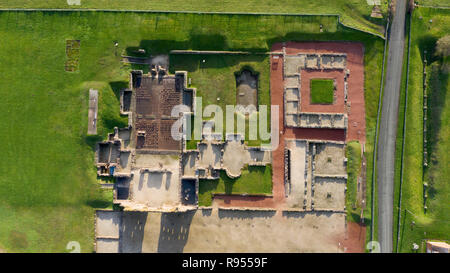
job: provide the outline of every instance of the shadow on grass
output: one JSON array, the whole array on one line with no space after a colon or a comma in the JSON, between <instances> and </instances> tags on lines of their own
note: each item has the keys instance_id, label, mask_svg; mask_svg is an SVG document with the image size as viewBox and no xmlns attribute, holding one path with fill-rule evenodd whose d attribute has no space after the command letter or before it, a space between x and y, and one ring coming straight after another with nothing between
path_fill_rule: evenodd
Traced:
<instances>
[{"instance_id":1,"label":"shadow on grass","mask_svg":"<svg viewBox=\"0 0 450 273\"><path fill-rule=\"evenodd\" d=\"M343 42L348 41L355 42L359 42L363 43L365 48L365 52L370 52L373 47L375 47L375 41L382 42L382 39L370 34L362 32L356 32L353 30L344 26L339 25L337 31L338 32L328 33L327 32L319 33L290 32L283 36L278 36L267 40L267 44L269 49L273 44L277 43L290 41L297 42L312 41L317 42L336 41Z\"/></svg>"},{"instance_id":2,"label":"shadow on grass","mask_svg":"<svg viewBox=\"0 0 450 273\"><path fill-rule=\"evenodd\" d=\"M359 214L351 212L347 214L348 220L355 223L360 224L361 224L361 220L362 220ZM364 218L364 223L362 223L363 226L370 227L372 222L371 219Z\"/></svg>"},{"instance_id":3,"label":"shadow on grass","mask_svg":"<svg viewBox=\"0 0 450 273\"><path fill-rule=\"evenodd\" d=\"M230 47L226 37L220 34L203 34L191 33L189 39L184 41L168 40L142 40L138 46L129 47L125 49L127 55L143 57L148 57L149 55L168 54L172 50L190 50L239 51L246 51L254 53L261 53L270 51L271 46L275 43L290 41L347 41L360 42L364 43L366 53L370 53L376 46L375 41L383 42L380 38L363 32L358 32L338 24L338 31L330 33L326 32L322 33L292 32L286 33L285 35L273 37L266 40L267 47ZM200 68L219 68L233 65L239 62L252 61L260 61L267 57L264 55L242 55L222 56L226 60L221 60L220 55L182 55L170 56L170 72L181 69L189 71L195 71ZM139 49L145 49L146 53L142 54L137 53ZM135 69L142 69L140 65ZM205 60L205 62L200 61Z\"/></svg>"},{"instance_id":4,"label":"shadow on grass","mask_svg":"<svg viewBox=\"0 0 450 273\"><path fill-rule=\"evenodd\" d=\"M385 14L382 18L371 17L369 14L365 14L361 16L366 20L372 23L377 25L380 29L380 31L385 28L383 26L387 25L386 24L386 22L387 18Z\"/></svg>"},{"instance_id":5,"label":"shadow on grass","mask_svg":"<svg viewBox=\"0 0 450 273\"><path fill-rule=\"evenodd\" d=\"M117 81L113 82L110 82L109 84L114 93L115 97L116 95L117 100L120 100L120 95L121 91L128 88L129 87L129 83L125 81Z\"/></svg>"},{"instance_id":6,"label":"shadow on grass","mask_svg":"<svg viewBox=\"0 0 450 273\"><path fill-rule=\"evenodd\" d=\"M104 209L109 207L110 205L111 207L112 199L111 201L107 201L98 199L94 199L92 200L88 200L85 204L93 208L98 209Z\"/></svg>"},{"instance_id":7,"label":"shadow on grass","mask_svg":"<svg viewBox=\"0 0 450 273\"><path fill-rule=\"evenodd\" d=\"M266 55L256 54L243 55L239 55L201 54L170 54L170 65L169 70L171 74L178 70L184 70L190 72L194 72L200 69L211 69L209 68L217 69L234 66L240 63L251 62L263 62L267 57ZM253 71L255 69L250 69Z\"/></svg>"},{"instance_id":8,"label":"shadow on grass","mask_svg":"<svg viewBox=\"0 0 450 273\"><path fill-rule=\"evenodd\" d=\"M187 43L189 42L185 41L165 40L159 39L161 40L142 40L139 44L139 46L127 47L125 50L127 55L131 56L144 57L148 57L151 53L151 55L160 54L166 54L175 49L184 49L189 48ZM141 54L135 53L140 49L144 49L146 52L146 54Z\"/></svg>"},{"instance_id":9,"label":"shadow on grass","mask_svg":"<svg viewBox=\"0 0 450 273\"><path fill-rule=\"evenodd\" d=\"M125 50L126 54L130 56L143 57L149 57L149 55L163 54L167 54L172 50L182 49L205 50L229 50L228 42L225 36L220 34L213 34L191 33L189 39L184 41L168 40L142 40L138 46L127 47ZM146 54L139 53L139 49L144 49Z\"/></svg>"},{"instance_id":10,"label":"shadow on grass","mask_svg":"<svg viewBox=\"0 0 450 273\"><path fill-rule=\"evenodd\" d=\"M203 50L226 50L229 48L227 40L225 36L218 34L197 34L191 33L189 43L189 47L194 49Z\"/></svg>"},{"instance_id":11,"label":"shadow on grass","mask_svg":"<svg viewBox=\"0 0 450 273\"><path fill-rule=\"evenodd\" d=\"M150 66L147 64L130 64L131 69L134 70L142 70L143 72L143 74L148 74L150 71Z\"/></svg>"},{"instance_id":12,"label":"shadow on grass","mask_svg":"<svg viewBox=\"0 0 450 273\"><path fill-rule=\"evenodd\" d=\"M442 112L444 109L447 93L446 87L448 84L448 74L441 72L441 60L431 65L431 75L428 81L429 85L428 96L428 121L427 126L428 152L429 162L434 165L438 164L439 158L436 158L435 154L437 146L439 142L439 132L441 131L442 121ZM430 180L430 186L427 191L430 199L434 199L437 192L434 186L434 178L433 171L428 172Z\"/></svg>"},{"instance_id":13,"label":"shadow on grass","mask_svg":"<svg viewBox=\"0 0 450 273\"><path fill-rule=\"evenodd\" d=\"M109 176L99 176L98 179L99 181L100 179L101 183L114 183L115 181L115 177Z\"/></svg>"},{"instance_id":14,"label":"shadow on grass","mask_svg":"<svg viewBox=\"0 0 450 273\"><path fill-rule=\"evenodd\" d=\"M116 117L103 117L103 124L106 130L106 132L110 132L112 133L114 129L114 127L123 128L127 127L128 125L127 121Z\"/></svg>"},{"instance_id":15,"label":"shadow on grass","mask_svg":"<svg viewBox=\"0 0 450 273\"><path fill-rule=\"evenodd\" d=\"M98 135L86 135L88 136L84 136L84 141L94 152L97 143L102 141L103 139L103 137Z\"/></svg>"},{"instance_id":16,"label":"shadow on grass","mask_svg":"<svg viewBox=\"0 0 450 273\"><path fill-rule=\"evenodd\" d=\"M235 76L236 77L237 77L241 76L244 71L248 71L250 72L252 76L258 77L258 81L259 79L260 72L255 70L251 65L243 65L239 70L234 72ZM238 84L236 81L236 86L238 86Z\"/></svg>"},{"instance_id":17,"label":"shadow on grass","mask_svg":"<svg viewBox=\"0 0 450 273\"><path fill-rule=\"evenodd\" d=\"M426 56L428 63L430 63L435 61L439 58L432 52L434 52L435 46L438 39L434 36L429 34L421 36L418 40L417 38L417 40L419 48L422 61L425 59L424 52L427 51Z\"/></svg>"}]
</instances>

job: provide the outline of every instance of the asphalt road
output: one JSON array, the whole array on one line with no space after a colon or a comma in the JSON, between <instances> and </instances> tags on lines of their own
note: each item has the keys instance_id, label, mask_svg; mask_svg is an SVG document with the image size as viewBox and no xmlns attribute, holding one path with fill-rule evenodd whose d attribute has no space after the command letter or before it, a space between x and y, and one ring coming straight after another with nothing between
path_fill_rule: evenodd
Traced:
<instances>
[{"instance_id":1,"label":"asphalt road","mask_svg":"<svg viewBox=\"0 0 450 273\"><path fill-rule=\"evenodd\" d=\"M395 155L395 147L397 131L399 100L402 72L405 34L406 8L406 0L397 0L395 12L392 22L389 38L389 44L382 109L381 114L377 156L377 173L378 195L378 239L382 253L390 253L393 249L393 213L394 191Z\"/></svg>"}]
</instances>

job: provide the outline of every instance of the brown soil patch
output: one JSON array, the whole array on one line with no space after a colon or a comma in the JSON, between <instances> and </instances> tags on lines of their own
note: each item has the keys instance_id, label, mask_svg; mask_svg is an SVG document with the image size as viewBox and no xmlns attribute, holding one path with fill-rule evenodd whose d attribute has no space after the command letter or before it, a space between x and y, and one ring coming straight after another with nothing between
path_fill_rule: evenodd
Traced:
<instances>
[{"instance_id":1,"label":"brown soil patch","mask_svg":"<svg viewBox=\"0 0 450 273\"><path fill-rule=\"evenodd\" d=\"M347 232L346 230L347 235L345 240L343 241L343 245L346 253L365 253L365 249L366 227L360 224L348 221L347 224Z\"/></svg>"}]
</instances>

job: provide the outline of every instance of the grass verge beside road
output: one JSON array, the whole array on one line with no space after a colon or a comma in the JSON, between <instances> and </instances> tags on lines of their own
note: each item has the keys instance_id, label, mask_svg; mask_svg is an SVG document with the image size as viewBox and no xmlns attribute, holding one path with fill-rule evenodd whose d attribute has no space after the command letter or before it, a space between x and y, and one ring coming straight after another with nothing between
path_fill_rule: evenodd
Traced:
<instances>
[{"instance_id":1,"label":"grass verge beside road","mask_svg":"<svg viewBox=\"0 0 450 273\"><path fill-rule=\"evenodd\" d=\"M449 160L448 155L450 132L449 134L450 99L446 92L449 90L448 75L441 70L443 60L434 55L435 42L441 37L449 33L450 10L425 8L421 7L415 10L413 16L410 58L410 68L408 96L408 108L406 114L406 122L407 126L404 135L406 142L404 153L404 180L402 190L402 204L399 252L411 252L413 243L419 244L419 252L425 251L425 239L435 239L448 240L449 205L450 188L448 182L449 173L448 168ZM423 60L425 49L427 52L426 57L428 61L427 72L428 117L427 125L428 137L428 167L423 168ZM428 183L429 187L424 193L424 182ZM425 214L424 205L428 207ZM425 202L424 195L428 196ZM398 178L395 183L399 183Z\"/></svg>"},{"instance_id":2,"label":"grass verge beside road","mask_svg":"<svg viewBox=\"0 0 450 273\"><path fill-rule=\"evenodd\" d=\"M360 206L357 194L358 188L358 179L360 175L362 159L361 156L361 144L357 141L352 141L347 143L346 154L347 160L348 158L347 169L348 177L347 181L346 202L347 217L351 221L358 223L360 222L360 212L361 206Z\"/></svg>"}]
</instances>

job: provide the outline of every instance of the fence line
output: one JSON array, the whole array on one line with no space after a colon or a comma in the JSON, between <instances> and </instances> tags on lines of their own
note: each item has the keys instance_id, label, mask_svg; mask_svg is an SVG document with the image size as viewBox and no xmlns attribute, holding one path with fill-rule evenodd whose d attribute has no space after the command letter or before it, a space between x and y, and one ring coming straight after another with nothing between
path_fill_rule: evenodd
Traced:
<instances>
[{"instance_id":1,"label":"fence line","mask_svg":"<svg viewBox=\"0 0 450 273\"><path fill-rule=\"evenodd\" d=\"M450 6L441 6L425 5L420 5L420 4L416 6L421 7L428 8L441 9L450 9Z\"/></svg>"}]
</instances>

